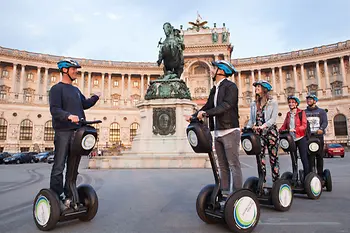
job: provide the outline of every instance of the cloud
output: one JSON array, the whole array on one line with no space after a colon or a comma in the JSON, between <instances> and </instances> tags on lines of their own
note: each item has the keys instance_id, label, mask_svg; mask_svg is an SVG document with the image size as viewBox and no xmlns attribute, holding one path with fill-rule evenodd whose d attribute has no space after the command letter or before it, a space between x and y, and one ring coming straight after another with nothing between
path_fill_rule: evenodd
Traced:
<instances>
[{"instance_id":1,"label":"cloud","mask_svg":"<svg viewBox=\"0 0 350 233\"><path fill-rule=\"evenodd\" d=\"M107 18L108 18L112 20L118 20L122 18L120 15L118 15L111 13L107 13Z\"/></svg>"},{"instance_id":2,"label":"cloud","mask_svg":"<svg viewBox=\"0 0 350 233\"><path fill-rule=\"evenodd\" d=\"M100 16L102 14L99 12L94 12L93 15L96 16Z\"/></svg>"}]
</instances>

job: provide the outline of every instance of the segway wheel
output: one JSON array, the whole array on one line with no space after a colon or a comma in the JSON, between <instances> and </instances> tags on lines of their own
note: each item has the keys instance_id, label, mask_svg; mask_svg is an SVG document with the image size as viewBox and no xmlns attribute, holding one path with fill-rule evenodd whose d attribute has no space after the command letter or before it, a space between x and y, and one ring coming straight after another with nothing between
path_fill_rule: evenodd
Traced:
<instances>
[{"instance_id":1,"label":"segway wheel","mask_svg":"<svg viewBox=\"0 0 350 233\"><path fill-rule=\"evenodd\" d=\"M80 185L77 189L80 201L86 208L87 206L87 211L85 215L80 216L79 219L82 221L88 221L92 220L95 216L98 210L98 198L96 193L92 186L84 184L85 185Z\"/></svg>"},{"instance_id":2,"label":"segway wheel","mask_svg":"<svg viewBox=\"0 0 350 233\"><path fill-rule=\"evenodd\" d=\"M331 174L329 169L325 169L323 173L324 178L325 182L326 190L329 192L333 191L332 190L332 181Z\"/></svg>"},{"instance_id":3,"label":"segway wheel","mask_svg":"<svg viewBox=\"0 0 350 233\"><path fill-rule=\"evenodd\" d=\"M38 228L39 229L43 231L48 231L54 228L59 220L60 214L60 210L59 199L56 193L53 191L49 189L42 189L40 191L35 198L33 206L33 216L35 223Z\"/></svg>"},{"instance_id":4,"label":"segway wheel","mask_svg":"<svg viewBox=\"0 0 350 233\"><path fill-rule=\"evenodd\" d=\"M319 199L322 193L322 185L321 180L319 176L313 172L310 172L306 177L304 182L304 186L306 194L307 194L308 198L313 199Z\"/></svg>"},{"instance_id":5,"label":"segway wheel","mask_svg":"<svg viewBox=\"0 0 350 233\"><path fill-rule=\"evenodd\" d=\"M206 186L200 191L200 192L197 197L196 204L196 208L197 214L202 221L208 224L214 224L218 222L215 218L211 216L206 214L205 210L208 209L209 204L212 192L213 192L215 185L211 184Z\"/></svg>"},{"instance_id":6,"label":"segway wheel","mask_svg":"<svg viewBox=\"0 0 350 233\"><path fill-rule=\"evenodd\" d=\"M259 179L258 177L249 177L245 182L243 186L243 188L251 190L253 193L257 193L258 189L258 185Z\"/></svg>"},{"instance_id":7,"label":"segway wheel","mask_svg":"<svg viewBox=\"0 0 350 233\"><path fill-rule=\"evenodd\" d=\"M272 204L273 204L276 210L281 211L288 211L290 208L292 204L293 200L293 193L289 180L279 179L273 183L272 190L270 195L271 195Z\"/></svg>"},{"instance_id":8,"label":"segway wheel","mask_svg":"<svg viewBox=\"0 0 350 233\"><path fill-rule=\"evenodd\" d=\"M230 230L234 232L243 233L247 233L252 232L258 223L260 218L260 207L259 202L255 194L249 190L245 189L242 189L237 191L230 195L226 202L224 211L225 215L225 221Z\"/></svg>"},{"instance_id":9,"label":"segway wheel","mask_svg":"<svg viewBox=\"0 0 350 233\"><path fill-rule=\"evenodd\" d=\"M288 171L286 172L284 172L281 177L281 179L283 179L291 181L293 177L293 173Z\"/></svg>"}]
</instances>

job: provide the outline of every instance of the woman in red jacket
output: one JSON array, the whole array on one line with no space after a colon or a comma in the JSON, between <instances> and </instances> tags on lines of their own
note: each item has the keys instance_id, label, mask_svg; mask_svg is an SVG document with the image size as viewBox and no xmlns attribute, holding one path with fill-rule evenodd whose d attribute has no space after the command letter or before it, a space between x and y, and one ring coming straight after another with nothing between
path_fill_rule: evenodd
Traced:
<instances>
[{"instance_id":1,"label":"woman in red jacket","mask_svg":"<svg viewBox=\"0 0 350 233\"><path fill-rule=\"evenodd\" d=\"M290 110L287 114L283 124L280 129L280 131L285 130L289 130L295 142L300 155L304 170L304 178L310 171L309 164L307 154L307 139L305 134L307 126L307 120L305 111L298 108L300 101L296 96L290 96L286 99L288 99L288 105Z\"/></svg>"}]
</instances>

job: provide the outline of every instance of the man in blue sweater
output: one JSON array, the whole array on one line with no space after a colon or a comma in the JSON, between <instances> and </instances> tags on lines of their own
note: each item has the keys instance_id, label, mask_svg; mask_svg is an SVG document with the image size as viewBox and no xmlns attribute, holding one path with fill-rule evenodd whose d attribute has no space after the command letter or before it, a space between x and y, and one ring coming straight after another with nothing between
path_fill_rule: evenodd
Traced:
<instances>
[{"instance_id":1,"label":"man in blue sweater","mask_svg":"<svg viewBox=\"0 0 350 233\"><path fill-rule=\"evenodd\" d=\"M88 109L93 106L99 99L100 94L93 95L91 98L87 99L85 97L78 88L72 85L72 83L77 77L78 70L77 69L82 67L76 61L69 59L65 59L58 62L58 67L61 73L63 74L62 81L56 84L50 89L49 96L50 110L52 117L52 122L55 133L54 143L55 149L54 163L52 168L50 182L50 188L57 193L62 201L61 205L61 209L64 210L70 206L70 195L67 189L67 181L64 188L63 186L63 172L66 160L67 160L67 168L70 161L66 159L70 154L70 142L74 131L80 127L79 122L81 118L85 119L84 109Z\"/></svg>"},{"instance_id":2,"label":"man in blue sweater","mask_svg":"<svg viewBox=\"0 0 350 233\"><path fill-rule=\"evenodd\" d=\"M325 129L327 128L328 124L327 114L325 110L320 108L316 105L318 99L316 95L309 94L306 98L307 102L307 107L305 111L310 127L311 133L316 133L321 142L321 147L322 149L320 154L316 156L317 164L317 173L322 179L323 177L323 161L324 149L323 151L324 145L324 137ZM310 169L316 168L315 167L315 159L314 157L309 155L309 161Z\"/></svg>"}]
</instances>

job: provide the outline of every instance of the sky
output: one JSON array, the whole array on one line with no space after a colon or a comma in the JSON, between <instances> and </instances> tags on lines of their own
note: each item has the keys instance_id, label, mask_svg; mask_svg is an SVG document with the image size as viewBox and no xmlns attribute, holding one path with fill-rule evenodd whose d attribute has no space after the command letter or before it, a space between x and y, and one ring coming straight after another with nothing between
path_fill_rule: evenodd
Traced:
<instances>
[{"instance_id":1,"label":"sky","mask_svg":"<svg viewBox=\"0 0 350 233\"><path fill-rule=\"evenodd\" d=\"M186 30L189 26L188 21L195 21L198 12L204 20L208 20L208 26L213 27L214 22L220 27L224 22L231 33L230 42L234 47L232 58L241 58L273 54L308 48L350 40L350 0L292 0L222 0L218 1L194 0L161 1L149 0L62 0L58 1L38 0L12 0L2 2L0 10L0 46L16 49L62 56L103 60L142 62L156 62L158 53L157 45L160 38L165 38L162 26L164 22L169 22L178 29L182 24Z\"/></svg>"}]
</instances>

